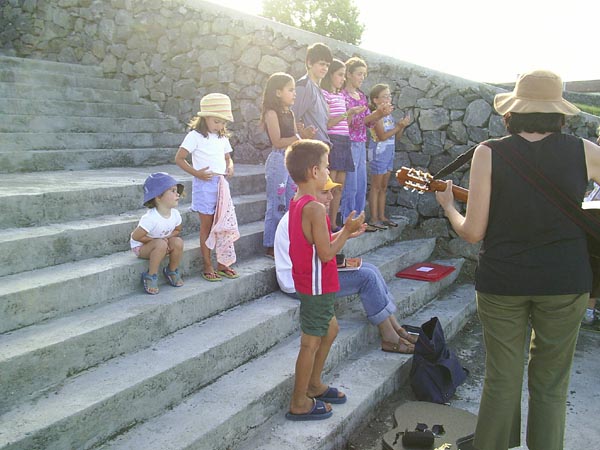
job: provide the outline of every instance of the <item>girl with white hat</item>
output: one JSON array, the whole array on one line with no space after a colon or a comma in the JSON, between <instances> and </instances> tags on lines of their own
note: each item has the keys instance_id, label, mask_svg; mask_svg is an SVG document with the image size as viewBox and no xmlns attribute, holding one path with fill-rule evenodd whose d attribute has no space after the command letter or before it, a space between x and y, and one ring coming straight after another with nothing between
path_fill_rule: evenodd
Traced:
<instances>
[{"instance_id":1,"label":"girl with white hat","mask_svg":"<svg viewBox=\"0 0 600 450\"><path fill-rule=\"evenodd\" d=\"M200 219L200 239L201 251L204 264L202 276L207 281L221 281L222 277L229 278L237 278L238 274L229 265L235 261L235 253L233 249L233 242L239 235L233 205L230 198L228 184L224 177L234 176L234 165L231 156L232 148L229 141L226 126L227 121L233 122L230 99L227 95L216 93L205 95L201 100L199 113L189 122L190 131L186 136L175 157L176 164L186 172L194 176L192 188L192 203L191 210L198 212ZM217 269L214 268L211 259L211 250L207 245L207 240L213 229L218 202L223 203L219 196L226 192L229 215L225 221L230 227L224 232L234 236L226 241L230 247L227 258L221 258L217 249ZM192 165L186 160L190 154L192 158Z\"/></svg>"}]
</instances>

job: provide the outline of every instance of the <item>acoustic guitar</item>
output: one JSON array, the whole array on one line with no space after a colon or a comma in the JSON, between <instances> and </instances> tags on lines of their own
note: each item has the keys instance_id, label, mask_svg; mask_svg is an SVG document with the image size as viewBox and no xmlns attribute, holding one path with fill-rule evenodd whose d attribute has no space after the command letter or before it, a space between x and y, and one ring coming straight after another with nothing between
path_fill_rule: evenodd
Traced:
<instances>
[{"instance_id":1,"label":"acoustic guitar","mask_svg":"<svg viewBox=\"0 0 600 450\"><path fill-rule=\"evenodd\" d=\"M432 175L426 172L412 168L403 167L396 172L396 177L399 183L404 186L405 189L411 189L421 194L425 192L445 191L447 186L445 181L439 180L434 180ZM452 191L456 200L462 202L467 202L469 190L453 184Z\"/></svg>"}]
</instances>

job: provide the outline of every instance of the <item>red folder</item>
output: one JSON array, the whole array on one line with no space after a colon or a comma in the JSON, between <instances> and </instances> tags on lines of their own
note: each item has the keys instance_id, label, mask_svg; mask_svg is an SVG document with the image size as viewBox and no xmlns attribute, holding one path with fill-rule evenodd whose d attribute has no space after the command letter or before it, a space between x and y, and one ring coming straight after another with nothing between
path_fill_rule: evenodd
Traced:
<instances>
[{"instance_id":1,"label":"red folder","mask_svg":"<svg viewBox=\"0 0 600 450\"><path fill-rule=\"evenodd\" d=\"M412 279L424 281L437 281L445 277L454 271L454 267L427 262L415 264L397 273L395 277Z\"/></svg>"}]
</instances>

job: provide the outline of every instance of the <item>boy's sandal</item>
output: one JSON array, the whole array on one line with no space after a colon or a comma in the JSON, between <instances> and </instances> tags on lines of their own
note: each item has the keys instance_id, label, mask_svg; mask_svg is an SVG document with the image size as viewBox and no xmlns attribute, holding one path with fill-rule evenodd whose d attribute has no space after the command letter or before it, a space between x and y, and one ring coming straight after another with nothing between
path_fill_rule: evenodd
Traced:
<instances>
[{"instance_id":1,"label":"boy's sandal","mask_svg":"<svg viewBox=\"0 0 600 450\"><path fill-rule=\"evenodd\" d=\"M366 229L365 227L365 232L375 232L379 230L379 228L377 228L370 224L367 224Z\"/></svg>"},{"instance_id":2,"label":"boy's sandal","mask_svg":"<svg viewBox=\"0 0 600 450\"><path fill-rule=\"evenodd\" d=\"M141 276L141 280L145 291L147 294L154 295L159 293L158 282L158 278L157 274L151 275L150 276L147 272L143 272Z\"/></svg>"},{"instance_id":3,"label":"boy's sandal","mask_svg":"<svg viewBox=\"0 0 600 450\"><path fill-rule=\"evenodd\" d=\"M183 286L184 283L180 272L178 268L173 271L169 270L168 267L164 267L163 272L164 275L171 286L175 287L179 287Z\"/></svg>"},{"instance_id":4,"label":"boy's sandal","mask_svg":"<svg viewBox=\"0 0 600 450\"><path fill-rule=\"evenodd\" d=\"M395 222L390 220L386 220L381 222L388 227L394 227L392 228L398 227L398 224Z\"/></svg>"},{"instance_id":5,"label":"boy's sandal","mask_svg":"<svg viewBox=\"0 0 600 450\"><path fill-rule=\"evenodd\" d=\"M222 279L217 273L213 271L214 272L204 272L202 273L202 277L207 281L211 282L215 282L222 281Z\"/></svg>"},{"instance_id":6,"label":"boy's sandal","mask_svg":"<svg viewBox=\"0 0 600 450\"><path fill-rule=\"evenodd\" d=\"M217 273L221 276L230 279L235 279L239 277L239 275L232 269L228 267L226 267L226 268L218 270Z\"/></svg>"}]
</instances>

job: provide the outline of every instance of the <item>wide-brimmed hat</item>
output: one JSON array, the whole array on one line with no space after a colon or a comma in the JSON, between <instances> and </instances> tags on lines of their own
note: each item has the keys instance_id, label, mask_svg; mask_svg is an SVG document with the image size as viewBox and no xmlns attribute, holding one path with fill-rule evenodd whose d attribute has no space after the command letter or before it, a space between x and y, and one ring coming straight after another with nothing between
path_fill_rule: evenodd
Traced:
<instances>
[{"instance_id":1,"label":"wide-brimmed hat","mask_svg":"<svg viewBox=\"0 0 600 450\"><path fill-rule=\"evenodd\" d=\"M180 195L183 193L184 185L178 182L168 174L164 172L158 172L152 174L146 178L143 187L144 194L143 205L146 206L149 201L161 195L170 188L177 185L177 190Z\"/></svg>"},{"instance_id":2,"label":"wide-brimmed hat","mask_svg":"<svg viewBox=\"0 0 600 450\"><path fill-rule=\"evenodd\" d=\"M232 122L234 121L231 108L231 103L230 99L227 95L219 93L212 93L203 97L200 102L200 111L196 114L200 117L215 117Z\"/></svg>"},{"instance_id":3,"label":"wide-brimmed hat","mask_svg":"<svg viewBox=\"0 0 600 450\"><path fill-rule=\"evenodd\" d=\"M322 190L327 190L327 191L331 190L336 187L341 186L342 186L342 184L335 182L328 176L327 181Z\"/></svg>"},{"instance_id":4,"label":"wide-brimmed hat","mask_svg":"<svg viewBox=\"0 0 600 450\"><path fill-rule=\"evenodd\" d=\"M494 107L499 114L503 115L509 112L522 113L559 113L567 115L575 115L580 112L579 108L569 102L562 97L563 86L561 78L552 72L544 70L536 70L521 75L517 81L514 90L509 93L501 93L496 95L494 99Z\"/></svg>"}]
</instances>

